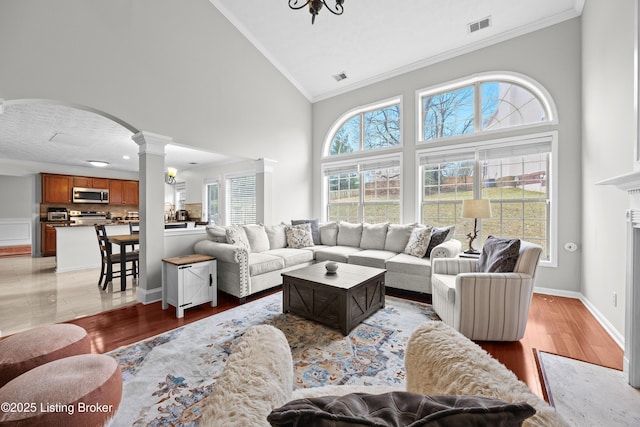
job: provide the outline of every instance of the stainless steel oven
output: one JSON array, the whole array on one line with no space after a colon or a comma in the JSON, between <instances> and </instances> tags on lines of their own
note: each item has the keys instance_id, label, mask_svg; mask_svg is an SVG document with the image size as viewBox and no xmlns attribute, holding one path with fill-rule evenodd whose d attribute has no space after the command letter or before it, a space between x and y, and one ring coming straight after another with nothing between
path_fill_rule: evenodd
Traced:
<instances>
[{"instance_id":1,"label":"stainless steel oven","mask_svg":"<svg viewBox=\"0 0 640 427\"><path fill-rule=\"evenodd\" d=\"M101 203L105 204L109 203L109 190L107 189L82 188L78 187L74 187L72 194L73 195L72 199L73 203Z\"/></svg>"}]
</instances>

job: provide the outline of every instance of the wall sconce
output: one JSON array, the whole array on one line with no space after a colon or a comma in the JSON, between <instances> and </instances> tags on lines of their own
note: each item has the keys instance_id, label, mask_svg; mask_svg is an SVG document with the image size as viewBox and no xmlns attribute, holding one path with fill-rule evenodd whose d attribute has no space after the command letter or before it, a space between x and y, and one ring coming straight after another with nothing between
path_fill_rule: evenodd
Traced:
<instances>
[{"instance_id":1,"label":"wall sconce","mask_svg":"<svg viewBox=\"0 0 640 427\"><path fill-rule=\"evenodd\" d=\"M176 179L177 169L172 167L168 167L165 176L165 182L168 184L173 185L176 183Z\"/></svg>"}]
</instances>

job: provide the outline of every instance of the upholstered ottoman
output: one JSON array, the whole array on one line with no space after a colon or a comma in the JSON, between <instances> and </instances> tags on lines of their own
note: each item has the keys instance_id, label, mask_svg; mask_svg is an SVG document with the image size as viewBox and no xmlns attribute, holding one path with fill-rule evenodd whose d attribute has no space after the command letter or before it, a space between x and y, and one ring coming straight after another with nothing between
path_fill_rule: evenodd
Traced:
<instances>
[{"instance_id":1,"label":"upholstered ottoman","mask_svg":"<svg viewBox=\"0 0 640 427\"><path fill-rule=\"evenodd\" d=\"M69 324L54 324L35 328L9 337L0 341L0 387L16 377L36 367L55 360L74 355L90 353L91 347L89 338L85 330L77 325Z\"/></svg>"},{"instance_id":2,"label":"upholstered ottoman","mask_svg":"<svg viewBox=\"0 0 640 427\"><path fill-rule=\"evenodd\" d=\"M0 426L83 426L102 426L114 416L119 406L122 395L122 374L119 366L113 357L97 354L84 354L56 360L34 368L14 379L0 389L0 401L2 405L0 412Z\"/></svg>"}]
</instances>

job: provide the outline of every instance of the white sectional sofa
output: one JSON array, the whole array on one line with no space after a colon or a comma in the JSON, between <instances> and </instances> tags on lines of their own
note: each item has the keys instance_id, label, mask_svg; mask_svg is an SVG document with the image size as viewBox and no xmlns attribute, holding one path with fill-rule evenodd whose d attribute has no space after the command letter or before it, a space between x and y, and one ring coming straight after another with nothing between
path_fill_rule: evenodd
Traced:
<instances>
[{"instance_id":1,"label":"white sectional sofa","mask_svg":"<svg viewBox=\"0 0 640 427\"><path fill-rule=\"evenodd\" d=\"M286 271L328 260L387 269L386 287L431 294L431 259L437 257L454 257L461 251L462 243L452 238L453 227L433 229L429 252L424 258L404 253L413 230L426 227L418 224L395 224L381 223L377 224L338 222L317 223L312 221L301 224L311 230L308 244L292 246L287 234L287 227L301 227L282 224L272 226L248 225L231 227L207 226L207 239L197 242L194 247L194 252L217 257L218 288L242 300L250 295L282 284L281 274Z\"/></svg>"}]
</instances>

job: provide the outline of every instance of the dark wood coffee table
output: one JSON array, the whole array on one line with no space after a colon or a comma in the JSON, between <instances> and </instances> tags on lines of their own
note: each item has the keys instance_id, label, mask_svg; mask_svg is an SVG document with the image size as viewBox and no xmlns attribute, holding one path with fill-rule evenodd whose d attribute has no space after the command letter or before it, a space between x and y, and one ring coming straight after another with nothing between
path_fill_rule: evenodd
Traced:
<instances>
[{"instance_id":1,"label":"dark wood coffee table","mask_svg":"<svg viewBox=\"0 0 640 427\"><path fill-rule=\"evenodd\" d=\"M349 264L340 263L336 274L327 274L325 267L326 262L321 262L310 266L282 273L283 279L283 313L290 312L301 316L339 329L344 335L348 335L351 330L370 315L385 306L385 276L386 270L382 269Z\"/></svg>"}]
</instances>

